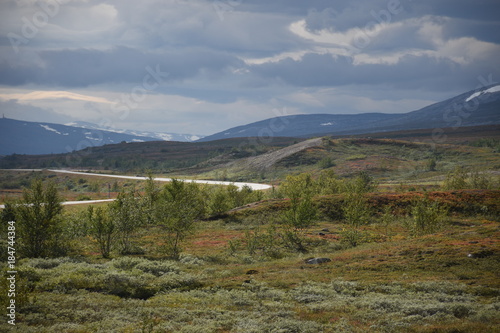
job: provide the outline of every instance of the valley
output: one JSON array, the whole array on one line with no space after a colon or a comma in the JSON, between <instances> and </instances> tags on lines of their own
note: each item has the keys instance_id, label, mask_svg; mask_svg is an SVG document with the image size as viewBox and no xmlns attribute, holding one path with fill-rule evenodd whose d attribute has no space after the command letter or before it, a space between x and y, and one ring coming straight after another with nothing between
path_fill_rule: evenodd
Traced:
<instances>
[{"instance_id":1,"label":"valley","mask_svg":"<svg viewBox=\"0 0 500 333\"><path fill-rule=\"evenodd\" d=\"M4 168L41 167L37 170L0 170L1 202L16 202L37 178L44 184L54 184L62 200L81 202L74 206L64 206L59 241L66 245L62 254L41 258L19 257L18 327L22 332L143 331L271 332L286 327L286 332L453 332L494 331L499 324L497 299L500 294L500 181L499 134L497 125L445 130L447 141L431 142L432 132L420 130L379 133L360 136L329 136L310 139L279 138L252 146L259 138L240 138L198 143L153 142L110 145L64 155L18 155L0 160ZM140 221L128 235L132 248L122 253L119 233L112 233L114 242L105 258L88 209L106 214L130 214ZM172 252L169 243L175 233L168 225L177 218L163 220L154 212L180 212L185 216L201 207L189 230L176 252ZM171 191L186 191L187 201L171 201ZM114 163L134 160L134 156L142 156L131 169ZM184 179L189 186L165 181L172 179ZM312 257L326 261L318 264L307 264ZM70 160L77 161L69 171L65 168ZM113 203L92 201L118 199ZM271 185L259 187L255 183Z\"/></svg>"}]
</instances>

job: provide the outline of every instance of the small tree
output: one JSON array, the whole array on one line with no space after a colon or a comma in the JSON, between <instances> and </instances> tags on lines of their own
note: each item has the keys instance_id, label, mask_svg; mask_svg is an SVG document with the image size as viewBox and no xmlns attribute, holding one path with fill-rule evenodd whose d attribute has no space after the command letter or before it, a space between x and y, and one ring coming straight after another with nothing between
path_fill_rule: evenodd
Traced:
<instances>
[{"instance_id":1,"label":"small tree","mask_svg":"<svg viewBox=\"0 0 500 333\"><path fill-rule=\"evenodd\" d=\"M372 211L363 193L353 192L351 193L347 193L345 197L345 202L342 207L342 210L346 221L349 226L348 229L343 232L343 239L352 246L356 246L363 241L363 233L358 229L363 225L368 223L372 214Z\"/></svg>"},{"instance_id":2,"label":"small tree","mask_svg":"<svg viewBox=\"0 0 500 333\"><path fill-rule=\"evenodd\" d=\"M224 213L230 209L234 206L234 196L237 191L237 186L232 185L233 189L227 190L223 186L219 186L211 193L208 205L209 211L210 211L210 215L214 216L218 216ZM231 193L233 195L231 198Z\"/></svg>"},{"instance_id":3,"label":"small tree","mask_svg":"<svg viewBox=\"0 0 500 333\"><path fill-rule=\"evenodd\" d=\"M344 191L348 193L367 193L373 191L377 186L372 178L369 174L364 171L357 173L357 176L348 182L345 182L345 186Z\"/></svg>"},{"instance_id":4,"label":"small tree","mask_svg":"<svg viewBox=\"0 0 500 333\"><path fill-rule=\"evenodd\" d=\"M148 171L148 178L146 179L145 190L145 198L152 206L159 198L161 190L160 189L157 185L154 178L152 173Z\"/></svg>"},{"instance_id":5,"label":"small tree","mask_svg":"<svg viewBox=\"0 0 500 333\"><path fill-rule=\"evenodd\" d=\"M320 174L318 179L316 183L317 193L325 195L341 193L344 189L343 181L339 179L333 170L323 170Z\"/></svg>"},{"instance_id":6,"label":"small tree","mask_svg":"<svg viewBox=\"0 0 500 333\"><path fill-rule=\"evenodd\" d=\"M443 188L447 190L452 190L465 189L469 187L467 180L468 177L466 168L461 167L457 167L452 171L448 173L443 185Z\"/></svg>"},{"instance_id":7,"label":"small tree","mask_svg":"<svg viewBox=\"0 0 500 333\"><path fill-rule=\"evenodd\" d=\"M443 225L446 220L447 214L448 212L446 208L441 205L436 201L432 202L429 199L427 194L424 198L415 200L411 211L412 219L409 226L411 232L414 236L429 234L438 231Z\"/></svg>"},{"instance_id":8,"label":"small tree","mask_svg":"<svg viewBox=\"0 0 500 333\"><path fill-rule=\"evenodd\" d=\"M116 237L117 229L114 221L111 219L106 210L101 207L94 209L91 205L87 211L87 219L89 223L89 230L91 235L94 236L98 243L101 253L104 258L109 258L111 250L113 246Z\"/></svg>"},{"instance_id":9,"label":"small tree","mask_svg":"<svg viewBox=\"0 0 500 333\"><path fill-rule=\"evenodd\" d=\"M357 228L368 223L370 219L371 215L371 210L364 195L360 193L350 193L345 195L345 202L342 208L344 215L346 220L352 227Z\"/></svg>"},{"instance_id":10,"label":"small tree","mask_svg":"<svg viewBox=\"0 0 500 333\"><path fill-rule=\"evenodd\" d=\"M144 218L147 223L153 223L154 219L154 208L157 202L160 198L161 190L155 181L152 173L148 172L148 177L146 181L145 188L145 193L142 199L141 205L144 209Z\"/></svg>"},{"instance_id":11,"label":"small tree","mask_svg":"<svg viewBox=\"0 0 500 333\"><path fill-rule=\"evenodd\" d=\"M61 199L54 184L50 183L44 185L41 179L37 179L32 182L30 189L25 189L23 193L23 197L20 203L16 207L16 213L19 239L21 244L21 252L28 257L45 257L59 254L60 248L61 221L60 217L62 210Z\"/></svg>"},{"instance_id":12,"label":"small tree","mask_svg":"<svg viewBox=\"0 0 500 333\"><path fill-rule=\"evenodd\" d=\"M316 217L317 215L317 209L312 200L314 184L310 174L301 174L297 176L288 176L285 182L282 186L283 191L290 201L290 207L286 212L284 216L287 224L297 229L301 229L309 226Z\"/></svg>"},{"instance_id":13,"label":"small tree","mask_svg":"<svg viewBox=\"0 0 500 333\"><path fill-rule=\"evenodd\" d=\"M426 163L426 167L428 171L435 171L437 166L437 163L435 158L430 158Z\"/></svg>"},{"instance_id":14,"label":"small tree","mask_svg":"<svg viewBox=\"0 0 500 333\"><path fill-rule=\"evenodd\" d=\"M194 183L186 183L182 181L173 179L170 183L165 186L161 199L158 202L155 209L155 217L156 223L162 226L167 233L166 244L165 249L167 254L173 258L178 260L181 250L181 242L194 230L194 221L204 215L204 201L199 186Z\"/></svg>"},{"instance_id":15,"label":"small tree","mask_svg":"<svg viewBox=\"0 0 500 333\"><path fill-rule=\"evenodd\" d=\"M132 236L139 226L143 224L145 216L140 198L135 191L130 191L128 192L124 192L119 194L117 199L109 205L109 214L117 230L119 238L120 253L124 254L135 253L131 240Z\"/></svg>"},{"instance_id":16,"label":"small tree","mask_svg":"<svg viewBox=\"0 0 500 333\"><path fill-rule=\"evenodd\" d=\"M303 229L309 226L313 220L317 217L317 209L312 200L314 188L314 183L310 174L301 174L297 176L288 176L282 187L283 193L290 199L290 207L283 215L285 226L285 231L284 236L285 242L293 246L297 250L301 252L307 252L302 238L300 234Z\"/></svg>"}]
</instances>

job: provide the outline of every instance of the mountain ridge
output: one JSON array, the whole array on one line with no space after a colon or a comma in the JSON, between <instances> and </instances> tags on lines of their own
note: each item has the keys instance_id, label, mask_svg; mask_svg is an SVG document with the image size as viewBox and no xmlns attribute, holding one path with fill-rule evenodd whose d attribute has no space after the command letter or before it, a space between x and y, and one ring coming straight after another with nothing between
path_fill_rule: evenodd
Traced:
<instances>
[{"instance_id":1,"label":"mountain ridge","mask_svg":"<svg viewBox=\"0 0 500 333\"><path fill-rule=\"evenodd\" d=\"M66 153L81 150L90 147L95 147L110 144L116 144L122 142L174 141L190 142L189 135L127 130L121 130L108 127L99 126L91 123L83 122L75 122L64 125L60 124L41 122L34 122L5 118L0 118L0 155L21 154L29 154L34 155ZM198 136L192 139L198 139Z\"/></svg>"},{"instance_id":2,"label":"mountain ridge","mask_svg":"<svg viewBox=\"0 0 500 333\"><path fill-rule=\"evenodd\" d=\"M481 89L469 91L443 101L435 103L420 109L406 113L376 113L346 114L306 114L275 117L248 124L235 127L205 137L197 141L201 142L236 137L264 137L275 136L298 137L311 137L327 135L345 135L431 128L474 126L500 124L500 85L494 84Z\"/></svg>"},{"instance_id":3,"label":"mountain ridge","mask_svg":"<svg viewBox=\"0 0 500 333\"><path fill-rule=\"evenodd\" d=\"M7 118L0 118L0 155L21 154L34 154L32 155L65 153L84 149L88 147L93 147L107 144L124 142L135 142L154 141L158 139L106 131L76 127L51 123L23 121Z\"/></svg>"},{"instance_id":4,"label":"mountain ridge","mask_svg":"<svg viewBox=\"0 0 500 333\"><path fill-rule=\"evenodd\" d=\"M205 136L200 135L188 134L172 133L158 132L137 130L121 129L117 129L113 127L105 126L100 126L92 123L80 121L70 122L64 125L85 128L112 132L119 133L128 134L138 136L142 136L151 138L155 138L162 141L168 141L189 142L199 140Z\"/></svg>"}]
</instances>

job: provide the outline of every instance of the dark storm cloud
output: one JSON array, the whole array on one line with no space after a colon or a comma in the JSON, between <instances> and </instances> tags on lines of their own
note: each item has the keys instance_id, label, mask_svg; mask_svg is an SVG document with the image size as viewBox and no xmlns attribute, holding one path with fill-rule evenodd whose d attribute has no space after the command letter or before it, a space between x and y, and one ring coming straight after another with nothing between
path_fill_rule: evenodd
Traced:
<instances>
[{"instance_id":1,"label":"dark storm cloud","mask_svg":"<svg viewBox=\"0 0 500 333\"><path fill-rule=\"evenodd\" d=\"M342 56L333 57L328 54L317 54L311 53L306 55L300 60L286 59L279 62L253 66L254 71L272 80L281 81L300 87L323 86L338 86L358 84L365 85L386 85L396 89L401 88L420 88L444 90L457 87L469 81L471 77L475 79L480 73L491 73L491 68L479 64L475 67L465 69L448 59L425 56L417 56L409 55L403 56L396 64L354 64L352 57ZM494 70L493 76L500 77L499 70ZM464 78L463 72L467 73Z\"/></svg>"},{"instance_id":2,"label":"dark storm cloud","mask_svg":"<svg viewBox=\"0 0 500 333\"><path fill-rule=\"evenodd\" d=\"M490 42L498 42L498 22L490 12L499 7L494 0L469 1L463 0L430 1L388 0L330 1L324 0L304 1L300 0L254 1L178 1L163 2L147 0L139 4L126 1L101 1L81 2L71 1L62 5L53 21L73 28L80 27L81 31L74 30L69 36L75 36L74 47L44 49L43 42L64 39L67 34L53 28L50 38L44 36L43 31L26 46L40 58L33 62L18 62L15 57L0 62L0 84L19 85L28 83L47 84L72 87L121 82L136 82L144 77L146 66L159 65L174 80L193 78L203 70L226 76L234 68L245 69L242 58L268 57L284 52L311 52L309 56L301 61L285 61L280 64L272 63L253 67L253 74L261 74L267 77L269 72L279 72L278 77L296 85L322 86L333 81L324 74L334 75L332 68L341 71L342 75L337 74L333 84L351 84L354 79L373 82L377 79L368 78L373 67L396 68L384 66L338 66L342 59L334 60L314 50L315 43L291 33L288 28L291 23L303 19L308 30L314 32L322 31L343 32L355 29L366 32L380 23L405 22L400 26L391 26L372 36L361 51L375 58L386 52L397 52L410 49L431 50L435 47L432 40L420 37L421 22L409 20L429 15L438 21L446 17L447 22L441 22L443 39L470 37ZM114 21L99 35L91 34L95 39L89 42L89 33L99 17L96 13L104 10ZM431 73L436 72L435 63L446 64L440 66L438 73L448 75L449 61L423 58L419 66L432 68ZM76 20L75 10L88 11L90 26L81 28L82 23L70 25L71 19ZM410 77L419 77L425 70L405 63L398 65ZM16 7L12 0L4 4L10 11ZM294 72L303 72L305 68L310 69L296 80ZM312 57L322 60L316 64L309 62ZM325 69L318 68L320 63L326 65ZM2 41L6 41L4 30Z\"/></svg>"},{"instance_id":3,"label":"dark storm cloud","mask_svg":"<svg viewBox=\"0 0 500 333\"><path fill-rule=\"evenodd\" d=\"M475 88L481 76L493 82L500 80L499 0L272 0L69 0L24 1L5 0L0 3L0 99L13 94L57 90L65 93L41 100L30 99L22 102L53 109L56 113L84 117L100 117L99 112L85 110L80 100L66 100L61 97L73 93L114 100L119 96L130 94L151 71L159 71L165 83L137 104L137 110L150 113L151 119L164 119L167 112L180 124L194 123L189 116L202 112L205 119L219 119L211 128L221 130L267 114L275 108L291 107L295 113L330 112L341 99L348 112L381 111L388 107L395 113L400 105L405 111ZM44 9L41 3L60 3L43 22ZM102 114L109 113L104 102L99 108ZM29 33L28 24L37 24L36 31ZM20 36L14 48L12 34ZM210 131L203 125L203 132Z\"/></svg>"},{"instance_id":4,"label":"dark storm cloud","mask_svg":"<svg viewBox=\"0 0 500 333\"><path fill-rule=\"evenodd\" d=\"M30 83L45 84L73 87L89 86L95 84L128 82L132 83L141 82L148 71L147 67L154 70L158 67L162 74L162 79L166 81L173 80L181 80L195 76L202 70L218 72L222 71L231 66L241 66L241 61L227 53L193 48L161 53L144 52L126 47L115 47L105 51L89 49L43 51L39 53L41 64L34 64L30 67L24 66L10 66L5 63L0 64L0 83L8 85L17 85Z\"/></svg>"},{"instance_id":5,"label":"dark storm cloud","mask_svg":"<svg viewBox=\"0 0 500 333\"><path fill-rule=\"evenodd\" d=\"M370 21L381 22L396 22L413 17L434 16L448 17L455 20L450 21L446 28L447 35L454 38L464 36L475 37L481 40L498 43L500 39L498 32L499 24L500 3L496 0L481 0L477 1L461 0L423 0L419 1L405 0L360 0L362 1L306 2L294 2L295 6L300 6L307 11L306 22L308 30L315 31L326 29L338 31L345 31L354 27L364 28ZM393 13L390 8L398 8ZM392 15L386 16L387 12Z\"/></svg>"},{"instance_id":6,"label":"dark storm cloud","mask_svg":"<svg viewBox=\"0 0 500 333\"><path fill-rule=\"evenodd\" d=\"M500 8L500 3L496 0L477 0L473 1L467 0L441 0L437 1L433 0L429 0L413 1L407 0L408 6L407 6L413 15L419 16L424 15L436 15L481 21L498 21L498 15Z\"/></svg>"},{"instance_id":7,"label":"dark storm cloud","mask_svg":"<svg viewBox=\"0 0 500 333\"><path fill-rule=\"evenodd\" d=\"M493 43L500 44L500 34L498 33L500 30L500 22L496 21L487 21L464 19L457 19L450 22L444 28L444 32L446 37L453 38L459 38L465 36L470 37L474 37L480 40L487 42ZM498 11L500 14L500 7Z\"/></svg>"}]
</instances>

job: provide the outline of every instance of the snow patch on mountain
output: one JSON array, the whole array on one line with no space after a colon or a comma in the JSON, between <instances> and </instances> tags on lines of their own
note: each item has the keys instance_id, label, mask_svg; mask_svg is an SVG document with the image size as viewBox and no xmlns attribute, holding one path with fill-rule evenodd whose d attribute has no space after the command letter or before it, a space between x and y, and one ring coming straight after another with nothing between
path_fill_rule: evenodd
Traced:
<instances>
[{"instance_id":1,"label":"snow patch on mountain","mask_svg":"<svg viewBox=\"0 0 500 333\"><path fill-rule=\"evenodd\" d=\"M496 85L498 86L495 86L485 90L477 92L474 93L465 100L465 102L469 102L469 101L482 95L487 93L491 93L500 92L500 85Z\"/></svg>"},{"instance_id":2,"label":"snow patch on mountain","mask_svg":"<svg viewBox=\"0 0 500 333\"><path fill-rule=\"evenodd\" d=\"M156 134L155 138L156 137L164 141L172 141L172 137L173 138L171 134L161 133L154 133Z\"/></svg>"},{"instance_id":3,"label":"snow patch on mountain","mask_svg":"<svg viewBox=\"0 0 500 333\"><path fill-rule=\"evenodd\" d=\"M70 134L68 133L62 133L55 129L50 127L51 126L45 125L40 124L40 128L41 127L47 130L47 131L51 131L57 133L55 134L64 135L66 136Z\"/></svg>"},{"instance_id":4,"label":"snow patch on mountain","mask_svg":"<svg viewBox=\"0 0 500 333\"><path fill-rule=\"evenodd\" d=\"M68 126L80 127L82 128L100 131L105 131L117 133L157 139L160 141L186 141L188 142L198 140L204 136L200 136L191 134L185 134L167 133L157 132L141 131L133 130L117 129L112 127L106 126L101 126L94 124L86 122L81 121L77 121L66 124Z\"/></svg>"}]
</instances>

